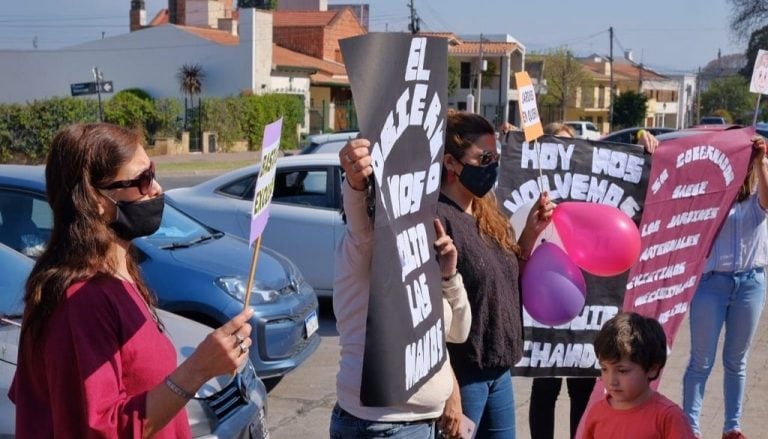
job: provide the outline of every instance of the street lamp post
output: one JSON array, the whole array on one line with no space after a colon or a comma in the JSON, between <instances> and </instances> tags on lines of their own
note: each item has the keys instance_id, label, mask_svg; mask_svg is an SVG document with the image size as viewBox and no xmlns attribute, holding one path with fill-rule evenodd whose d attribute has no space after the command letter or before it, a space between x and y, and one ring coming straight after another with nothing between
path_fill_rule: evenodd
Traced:
<instances>
[{"instance_id":1,"label":"street lamp post","mask_svg":"<svg viewBox=\"0 0 768 439\"><path fill-rule=\"evenodd\" d=\"M99 119L100 122L103 122L103 111L101 95L101 82L103 79L103 73L95 65L92 69L92 73L94 77L96 83L97 95L98 99Z\"/></svg>"}]
</instances>

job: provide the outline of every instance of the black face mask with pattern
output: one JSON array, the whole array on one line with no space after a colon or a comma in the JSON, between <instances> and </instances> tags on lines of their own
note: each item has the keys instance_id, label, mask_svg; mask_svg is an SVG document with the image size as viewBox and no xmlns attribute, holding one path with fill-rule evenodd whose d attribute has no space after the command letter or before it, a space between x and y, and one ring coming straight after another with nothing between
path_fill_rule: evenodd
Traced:
<instances>
[{"instance_id":1,"label":"black face mask with pattern","mask_svg":"<svg viewBox=\"0 0 768 439\"><path fill-rule=\"evenodd\" d=\"M498 168L499 164L498 161L485 166L480 166L467 164L463 164L463 168L458 177L462 185L474 195L480 198L487 194L493 187L496 182L498 175Z\"/></svg>"},{"instance_id":2,"label":"black face mask with pattern","mask_svg":"<svg viewBox=\"0 0 768 439\"><path fill-rule=\"evenodd\" d=\"M161 223L164 206L164 194L145 200L133 201L113 201L117 208L117 218L109 225L121 239L129 241L139 237L153 235L159 228Z\"/></svg>"}]
</instances>

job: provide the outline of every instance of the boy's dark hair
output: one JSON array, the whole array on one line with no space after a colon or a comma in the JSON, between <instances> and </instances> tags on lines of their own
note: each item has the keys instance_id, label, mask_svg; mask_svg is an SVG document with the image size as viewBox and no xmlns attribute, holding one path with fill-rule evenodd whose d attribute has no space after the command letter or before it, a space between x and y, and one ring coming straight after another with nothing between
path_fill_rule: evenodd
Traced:
<instances>
[{"instance_id":1,"label":"boy's dark hair","mask_svg":"<svg viewBox=\"0 0 768 439\"><path fill-rule=\"evenodd\" d=\"M666 337L662 327L658 321L653 318L643 316L633 312L622 312L607 321L597 335L594 342L594 348L599 361L617 362L625 358L639 365L647 372L654 366L658 366L660 371L665 365L667 357L667 348Z\"/></svg>"}]
</instances>

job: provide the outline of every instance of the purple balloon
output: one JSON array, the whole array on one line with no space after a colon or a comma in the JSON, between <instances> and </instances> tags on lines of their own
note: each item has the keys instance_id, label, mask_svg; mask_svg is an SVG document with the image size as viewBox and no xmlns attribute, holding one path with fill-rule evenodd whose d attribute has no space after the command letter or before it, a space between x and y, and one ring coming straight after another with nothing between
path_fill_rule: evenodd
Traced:
<instances>
[{"instance_id":1,"label":"purple balloon","mask_svg":"<svg viewBox=\"0 0 768 439\"><path fill-rule=\"evenodd\" d=\"M523 305L530 316L541 323L552 326L556 326L570 321L580 313L585 303L586 289L586 283L580 269L561 248L553 244L545 242L536 248L529 260L525 266L521 282Z\"/></svg>"}]
</instances>

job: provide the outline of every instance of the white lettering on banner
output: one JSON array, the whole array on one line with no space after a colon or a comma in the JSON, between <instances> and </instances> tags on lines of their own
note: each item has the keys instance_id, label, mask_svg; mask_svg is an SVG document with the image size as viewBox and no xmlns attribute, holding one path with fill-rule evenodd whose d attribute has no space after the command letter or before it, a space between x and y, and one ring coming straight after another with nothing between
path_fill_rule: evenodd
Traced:
<instances>
[{"instance_id":1,"label":"white lettering on banner","mask_svg":"<svg viewBox=\"0 0 768 439\"><path fill-rule=\"evenodd\" d=\"M432 307L428 286L425 274L421 273L413 282L413 289L410 285L406 285L406 289L412 320L412 324L414 328L426 318L431 313Z\"/></svg>"},{"instance_id":2,"label":"white lettering on banner","mask_svg":"<svg viewBox=\"0 0 768 439\"><path fill-rule=\"evenodd\" d=\"M406 276L420 267L429 260L429 247L426 229L423 223L420 223L415 226L409 228L397 234L396 241L402 269L402 281L405 281Z\"/></svg>"},{"instance_id":3,"label":"white lettering on banner","mask_svg":"<svg viewBox=\"0 0 768 439\"><path fill-rule=\"evenodd\" d=\"M405 348L405 385L406 391L410 389L429 373L443 358L445 354L443 350L443 330L442 319L438 319L436 323L428 329L425 333L418 341L408 344Z\"/></svg>"},{"instance_id":4,"label":"white lettering on banner","mask_svg":"<svg viewBox=\"0 0 768 439\"><path fill-rule=\"evenodd\" d=\"M669 175L668 170L664 169L657 178L654 182L652 186L652 191L655 195L656 194L663 184L668 179Z\"/></svg>"},{"instance_id":5,"label":"white lettering on banner","mask_svg":"<svg viewBox=\"0 0 768 439\"><path fill-rule=\"evenodd\" d=\"M537 367L542 368L555 367L560 367L590 369L597 367L597 357L594 350L594 346L589 343L560 343L554 344L546 342L524 341L524 350L522 359L514 366L519 367Z\"/></svg>"},{"instance_id":6,"label":"white lettering on banner","mask_svg":"<svg viewBox=\"0 0 768 439\"><path fill-rule=\"evenodd\" d=\"M548 142L539 144L539 151L536 151L536 147L532 144L528 142L524 142L521 147L521 169L534 169L551 170L560 169L564 171L571 170L570 162L575 148L574 144L565 145L558 143L552 143Z\"/></svg>"},{"instance_id":7,"label":"white lettering on banner","mask_svg":"<svg viewBox=\"0 0 768 439\"><path fill-rule=\"evenodd\" d=\"M421 205L422 195L431 193L439 188L440 176L441 168L439 163L431 163L427 176L426 186L425 183L425 171L420 171L399 175L392 175L387 180L387 184L391 209L392 219L396 219L406 214L419 212Z\"/></svg>"},{"instance_id":8,"label":"white lettering on banner","mask_svg":"<svg viewBox=\"0 0 768 439\"><path fill-rule=\"evenodd\" d=\"M552 327L559 330L597 331L601 329L605 322L617 314L619 310L618 306L588 305L582 309L579 315L574 318L570 321L561 325ZM523 327L549 328L550 326L541 323L532 318L524 309L523 316Z\"/></svg>"},{"instance_id":9,"label":"white lettering on banner","mask_svg":"<svg viewBox=\"0 0 768 439\"><path fill-rule=\"evenodd\" d=\"M716 219L717 215L719 211L719 207L715 207L713 208L709 208L684 212L674 215L666 226L667 229L698 222Z\"/></svg>"},{"instance_id":10,"label":"white lettering on banner","mask_svg":"<svg viewBox=\"0 0 768 439\"><path fill-rule=\"evenodd\" d=\"M657 281L671 278L684 273L686 268L686 262L682 262L671 266L667 266L650 272L639 274L630 280L627 285L627 290L649 283Z\"/></svg>"},{"instance_id":11,"label":"white lettering on banner","mask_svg":"<svg viewBox=\"0 0 768 439\"><path fill-rule=\"evenodd\" d=\"M411 96L409 88L404 90L397 102L395 111L390 111L382 128L378 142L375 142L371 150L372 165L379 190L383 198L384 194L382 179L384 172L384 165L392 151L395 144L403 134L408 126L421 126L426 133L432 133L428 136L432 161L435 161L438 152L443 143L444 129L444 120L436 120L442 107L438 93L434 94L431 100L426 113L424 111L424 97L427 91L426 84L414 84L414 98L408 106ZM382 204L389 215L390 206L382 199ZM430 180L439 177L439 173L435 175L430 175ZM397 115L397 124L394 120Z\"/></svg>"},{"instance_id":12,"label":"white lettering on banner","mask_svg":"<svg viewBox=\"0 0 768 439\"><path fill-rule=\"evenodd\" d=\"M639 259L641 261L646 261L655 257L665 255L671 252L691 247L698 245L700 237L700 234L696 234L683 237L677 238L661 243L650 246L643 251Z\"/></svg>"},{"instance_id":13,"label":"white lettering on banner","mask_svg":"<svg viewBox=\"0 0 768 439\"><path fill-rule=\"evenodd\" d=\"M657 232L660 230L660 225L661 221L659 220L655 220L655 221L645 224L642 225L641 232L641 237L645 237Z\"/></svg>"},{"instance_id":14,"label":"white lettering on banner","mask_svg":"<svg viewBox=\"0 0 768 439\"><path fill-rule=\"evenodd\" d=\"M392 211L392 219L396 219L403 215L419 211L421 204L425 172L420 170L419 172L390 176L387 182L389 189Z\"/></svg>"},{"instance_id":15,"label":"white lettering on banner","mask_svg":"<svg viewBox=\"0 0 768 439\"><path fill-rule=\"evenodd\" d=\"M405 81L428 81L430 76L431 71L424 68L424 64L426 51L427 39L426 37L417 37L412 39L404 77Z\"/></svg>"},{"instance_id":16,"label":"white lettering on banner","mask_svg":"<svg viewBox=\"0 0 768 439\"><path fill-rule=\"evenodd\" d=\"M606 175L626 181L634 183L638 183L642 180L643 166L645 161L642 157L611 149L593 147L592 173Z\"/></svg>"},{"instance_id":17,"label":"white lettering on banner","mask_svg":"<svg viewBox=\"0 0 768 439\"><path fill-rule=\"evenodd\" d=\"M693 184L682 185L676 186L674 190L672 195L672 199L686 198L704 194L706 193L707 181L697 183Z\"/></svg>"},{"instance_id":18,"label":"white lettering on banner","mask_svg":"<svg viewBox=\"0 0 768 439\"><path fill-rule=\"evenodd\" d=\"M634 304L635 306L639 306L650 303L674 297L685 292L685 290L694 286L698 276L691 276L685 282L659 288L646 294L636 297Z\"/></svg>"},{"instance_id":19,"label":"white lettering on banner","mask_svg":"<svg viewBox=\"0 0 768 439\"><path fill-rule=\"evenodd\" d=\"M735 177L731 163L726 154L715 147L710 145L695 146L678 155L676 162L677 169L694 161L707 160L715 164L722 171L726 184L730 184Z\"/></svg>"},{"instance_id":20,"label":"white lettering on banner","mask_svg":"<svg viewBox=\"0 0 768 439\"><path fill-rule=\"evenodd\" d=\"M554 190L549 180L550 176L546 176L522 183L518 189L513 190L509 197L504 200L503 204L510 212L514 212L523 204L538 198L540 186L549 193L552 200L567 198L572 200L594 202L619 208L631 218L635 216L640 210L640 204L631 196L625 197L625 189L607 180L601 180L594 176L579 174L566 173L550 175L554 182Z\"/></svg>"},{"instance_id":21,"label":"white lettering on banner","mask_svg":"<svg viewBox=\"0 0 768 439\"><path fill-rule=\"evenodd\" d=\"M688 307L688 302L679 302L670 309L661 313L657 319L663 326L668 320L676 315L683 314L687 311Z\"/></svg>"}]
</instances>

